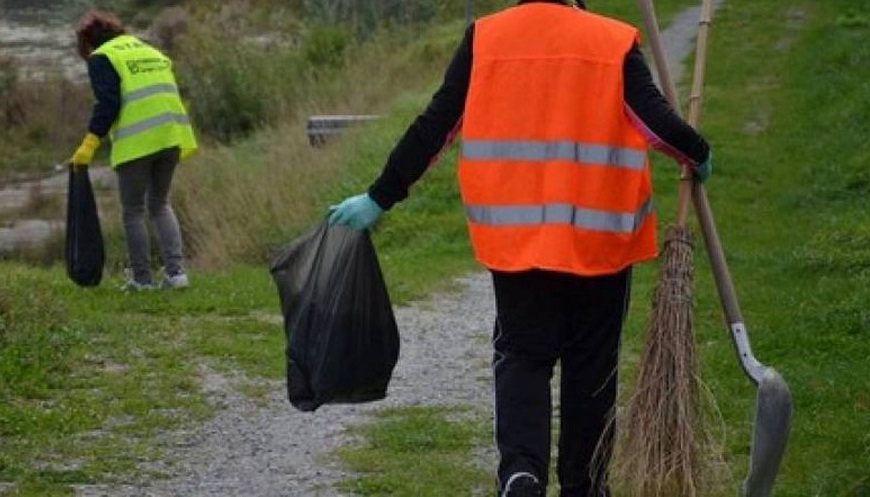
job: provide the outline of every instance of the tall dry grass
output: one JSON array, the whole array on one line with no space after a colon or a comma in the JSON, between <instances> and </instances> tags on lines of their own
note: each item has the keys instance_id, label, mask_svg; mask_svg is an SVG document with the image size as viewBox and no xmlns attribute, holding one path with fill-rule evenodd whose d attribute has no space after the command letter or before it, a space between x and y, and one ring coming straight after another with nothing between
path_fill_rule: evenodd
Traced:
<instances>
[{"instance_id":1,"label":"tall dry grass","mask_svg":"<svg viewBox=\"0 0 870 497\"><path fill-rule=\"evenodd\" d=\"M179 169L174 189L174 203L182 226L189 255L199 267L221 267L242 261L261 262L267 259L273 248L289 240L294 229L317 217L326 208L320 202L324 189L340 172L341 164L334 149L313 149L309 146L304 127L299 124L288 124L261 133L256 138L233 147L217 146L207 149Z\"/></svg>"},{"instance_id":2,"label":"tall dry grass","mask_svg":"<svg viewBox=\"0 0 870 497\"><path fill-rule=\"evenodd\" d=\"M59 72L48 74L46 78L37 80L25 80L18 69L18 61L0 53L0 145L0 177L5 179L22 176L31 176L50 171L54 165L62 162L70 155L84 134L92 100L89 89L83 84L66 80Z\"/></svg>"},{"instance_id":3,"label":"tall dry grass","mask_svg":"<svg viewBox=\"0 0 870 497\"><path fill-rule=\"evenodd\" d=\"M388 114L399 94L434 90L462 32L461 22L434 29L433 36L420 37L409 31L385 33L365 45L350 48L343 71L330 72L327 79L314 74L305 85L311 85L295 99L282 100L278 89L273 100L265 99L267 106L281 109L285 114L281 121L234 142L230 146L212 142L179 169L173 199L182 224L187 247L194 264L203 267L220 267L240 261L264 262L274 250L327 212L328 204L337 200L348 177L347 165L358 152L352 145L368 139L365 127L353 130L324 148L311 148L306 131L307 117L312 114ZM230 75L234 78L248 78L252 74L261 74L261 68L256 68L250 73ZM371 159L376 169L387 159L385 155ZM265 59L248 59L247 64L270 62Z\"/></svg>"}]
</instances>

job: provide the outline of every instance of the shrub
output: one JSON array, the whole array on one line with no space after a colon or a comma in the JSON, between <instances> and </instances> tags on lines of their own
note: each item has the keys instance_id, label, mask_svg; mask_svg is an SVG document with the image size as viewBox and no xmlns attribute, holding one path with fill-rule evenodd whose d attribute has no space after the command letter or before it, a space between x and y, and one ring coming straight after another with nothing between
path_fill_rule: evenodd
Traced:
<instances>
[{"instance_id":1,"label":"shrub","mask_svg":"<svg viewBox=\"0 0 870 497\"><path fill-rule=\"evenodd\" d=\"M350 34L344 29L336 25L319 24L310 30L303 43L304 60L316 68L337 68L343 65L346 50L352 41Z\"/></svg>"},{"instance_id":2,"label":"shrub","mask_svg":"<svg viewBox=\"0 0 870 497\"><path fill-rule=\"evenodd\" d=\"M203 133L225 143L244 137L265 125L274 124L291 113L310 77L311 67L294 45L278 36L248 36L218 32L201 26L191 28L190 32L182 37L175 66L183 97L189 102L191 115L197 128Z\"/></svg>"}]
</instances>

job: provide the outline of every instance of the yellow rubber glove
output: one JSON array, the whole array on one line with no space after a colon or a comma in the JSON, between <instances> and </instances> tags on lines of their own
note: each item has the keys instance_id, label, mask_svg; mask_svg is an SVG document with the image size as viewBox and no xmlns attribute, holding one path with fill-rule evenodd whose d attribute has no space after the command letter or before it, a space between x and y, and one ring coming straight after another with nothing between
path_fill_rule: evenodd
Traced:
<instances>
[{"instance_id":1,"label":"yellow rubber glove","mask_svg":"<svg viewBox=\"0 0 870 497\"><path fill-rule=\"evenodd\" d=\"M87 133L82 142L70 160L74 168L87 167L92 162L94 154L100 143L100 138L96 135L92 133Z\"/></svg>"}]
</instances>

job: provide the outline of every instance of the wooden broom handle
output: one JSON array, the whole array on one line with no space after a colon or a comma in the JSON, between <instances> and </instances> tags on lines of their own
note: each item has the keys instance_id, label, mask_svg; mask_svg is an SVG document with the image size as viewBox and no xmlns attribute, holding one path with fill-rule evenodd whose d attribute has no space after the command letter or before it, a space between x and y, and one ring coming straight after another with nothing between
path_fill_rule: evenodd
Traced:
<instances>
[{"instance_id":1,"label":"wooden broom handle","mask_svg":"<svg viewBox=\"0 0 870 497\"><path fill-rule=\"evenodd\" d=\"M729 325L742 324L743 320L736 294L704 187L700 182L688 181L681 181L678 200L678 219L683 227L687 213L681 212L689 197L693 200L710 261L721 302ZM661 43L658 25L651 0L637 0L644 21L658 74L665 96L678 113L679 107L674 86L670 78L664 52ZM693 85L693 97L695 94L694 88L699 81L697 74L699 61L703 62L706 57L706 46L712 10L712 1L704 0L698 36L697 52L703 50L701 57L696 54L696 73ZM694 116L690 114L689 122L700 119L700 85L697 98L693 98L692 102L697 109Z\"/></svg>"},{"instance_id":2,"label":"wooden broom handle","mask_svg":"<svg viewBox=\"0 0 870 497\"><path fill-rule=\"evenodd\" d=\"M712 0L703 0L702 10L697 37L696 50L693 79L690 101L688 123L697 130L700 120L708 38L712 15ZM662 44L657 18L651 0L638 0L638 5L642 14L660 83L666 98L679 115L680 107L674 83L671 78ZM692 197L692 173L688 166L682 166L678 191L677 214L677 225L683 227L687 222L689 201Z\"/></svg>"}]
</instances>

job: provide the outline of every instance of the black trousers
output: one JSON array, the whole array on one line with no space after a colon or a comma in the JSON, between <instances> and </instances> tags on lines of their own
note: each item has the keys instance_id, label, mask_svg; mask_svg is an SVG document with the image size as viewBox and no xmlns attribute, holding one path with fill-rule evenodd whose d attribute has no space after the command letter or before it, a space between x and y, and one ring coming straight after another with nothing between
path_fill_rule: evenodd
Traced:
<instances>
[{"instance_id":1,"label":"black trousers","mask_svg":"<svg viewBox=\"0 0 870 497\"><path fill-rule=\"evenodd\" d=\"M597 277L583 277L562 273L535 270L515 273L492 272L498 318L494 328L495 434L499 454L498 483L500 492L511 474L528 471L546 486L550 461L553 409L550 382L558 360L561 370L557 475L559 479L561 496L594 497L608 496L606 470L614 433L608 422L616 400L618 356L621 332L629 301L631 273L630 268L616 274ZM600 441L604 441L604 450L595 455Z\"/></svg>"}]
</instances>

